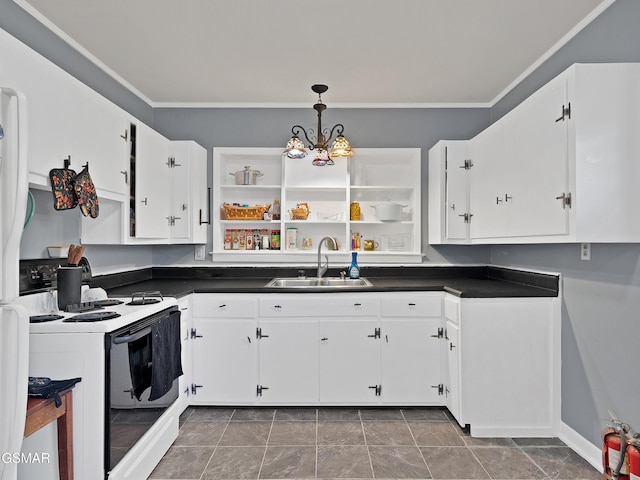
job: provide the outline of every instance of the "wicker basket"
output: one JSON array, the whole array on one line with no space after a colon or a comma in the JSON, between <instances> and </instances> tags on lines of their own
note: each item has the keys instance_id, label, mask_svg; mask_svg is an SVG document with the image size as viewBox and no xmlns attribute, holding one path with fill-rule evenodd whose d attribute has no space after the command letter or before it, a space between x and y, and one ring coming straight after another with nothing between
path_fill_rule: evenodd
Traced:
<instances>
[{"instance_id":1,"label":"wicker basket","mask_svg":"<svg viewBox=\"0 0 640 480\"><path fill-rule=\"evenodd\" d=\"M269 211L272 204L251 206L246 207L231 205L227 203L223 203L222 208L222 214L226 220L263 220L265 212Z\"/></svg>"},{"instance_id":2,"label":"wicker basket","mask_svg":"<svg viewBox=\"0 0 640 480\"><path fill-rule=\"evenodd\" d=\"M306 220L310 214L310 210L305 208L293 208L290 212L291 220Z\"/></svg>"}]
</instances>

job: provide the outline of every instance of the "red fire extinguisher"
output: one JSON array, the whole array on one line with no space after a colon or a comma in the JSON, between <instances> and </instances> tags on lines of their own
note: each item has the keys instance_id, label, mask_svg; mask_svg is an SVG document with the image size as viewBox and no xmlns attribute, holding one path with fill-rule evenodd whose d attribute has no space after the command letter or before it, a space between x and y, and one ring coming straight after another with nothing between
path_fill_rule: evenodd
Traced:
<instances>
[{"instance_id":1,"label":"red fire extinguisher","mask_svg":"<svg viewBox=\"0 0 640 480\"><path fill-rule=\"evenodd\" d=\"M612 418L611 423L603 430L603 447L602 451L603 469L602 480L629 480L629 461L627 453L628 439L627 434L630 430L630 426L617 419L613 413L609 412Z\"/></svg>"},{"instance_id":2,"label":"red fire extinguisher","mask_svg":"<svg viewBox=\"0 0 640 480\"><path fill-rule=\"evenodd\" d=\"M628 442L627 453L629 464L629 476L630 480L640 480L640 434L636 433Z\"/></svg>"}]
</instances>

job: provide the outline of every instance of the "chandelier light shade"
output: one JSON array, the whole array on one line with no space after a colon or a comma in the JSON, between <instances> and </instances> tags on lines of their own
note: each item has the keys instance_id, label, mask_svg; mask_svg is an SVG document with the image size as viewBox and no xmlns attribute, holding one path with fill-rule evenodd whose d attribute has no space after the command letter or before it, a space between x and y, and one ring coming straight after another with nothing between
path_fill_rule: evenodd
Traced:
<instances>
[{"instance_id":1,"label":"chandelier light shade","mask_svg":"<svg viewBox=\"0 0 640 480\"><path fill-rule=\"evenodd\" d=\"M315 152L315 157L312 163L317 166L334 165L332 158L353 156L353 152L349 143L343 134L345 127L341 124L336 124L330 129L322 129L322 112L328 107L322 102L321 95L329 89L327 85L316 84L311 87L312 91L318 94L318 101L312 106L317 113L317 130L309 129L308 131L303 127L299 125L294 125L292 129L293 136L289 140L283 153L287 155L287 157L296 159L305 157L307 153L303 142L299 136L301 132L308 143L308 149ZM329 144L335 132L338 135L329 149Z\"/></svg>"}]
</instances>

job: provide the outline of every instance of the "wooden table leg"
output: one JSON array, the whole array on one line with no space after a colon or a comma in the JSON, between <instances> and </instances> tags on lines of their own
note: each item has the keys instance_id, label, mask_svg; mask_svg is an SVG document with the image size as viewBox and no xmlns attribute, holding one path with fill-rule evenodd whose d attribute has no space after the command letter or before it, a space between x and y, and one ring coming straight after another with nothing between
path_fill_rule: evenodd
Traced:
<instances>
[{"instance_id":1,"label":"wooden table leg","mask_svg":"<svg viewBox=\"0 0 640 480\"><path fill-rule=\"evenodd\" d=\"M62 399L65 405L65 414L57 419L58 443L58 448L59 470L60 480L73 480L73 432L72 421L73 417L72 412L72 391L69 390L63 394Z\"/></svg>"}]
</instances>

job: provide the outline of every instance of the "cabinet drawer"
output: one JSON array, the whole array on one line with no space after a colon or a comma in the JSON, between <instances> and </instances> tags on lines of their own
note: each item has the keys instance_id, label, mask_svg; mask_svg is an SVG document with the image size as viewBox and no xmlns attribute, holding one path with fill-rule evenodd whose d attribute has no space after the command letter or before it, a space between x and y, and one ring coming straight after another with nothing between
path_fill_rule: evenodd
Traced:
<instances>
[{"instance_id":1,"label":"cabinet drawer","mask_svg":"<svg viewBox=\"0 0 640 480\"><path fill-rule=\"evenodd\" d=\"M423 295L406 295L398 296L394 295L389 297L382 296L381 300L381 315L384 317L442 317L442 294Z\"/></svg>"},{"instance_id":2,"label":"cabinet drawer","mask_svg":"<svg viewBox=\"0 0 640 480\"><path fill-rule=\"evenodd\" d=\"M443 302L444 308L444 315L446 319L451 321L455 324L459 324L459 301L448 295L446 295Z\"/></svg>"},{"instance_id":3,"label":"cabinet drawer","mask_svg":"<svg viewBox=\"0 0 640 480\"><path fill-rule=\"evenodd\" d=\"M259 299L259 317L338 317L343 316L347 317L360 316L378 316L379 310L379 301L377 297L350 295L338 295L315 294L311 295L297 295L293 297L284 297L273 295Z\"/></svg>"},{"instance_id":4,"label":"cabinet drawer","mask_svg":"<svg viewBox=\"0 0 640 480\"><path fill-rule=\"evenodd\" d=\"M255 318L257 309L257 303L255 299L248 295L197 294L194 294L192 302L192 317L217 318Z\"/></svg>"}]
</instances>

